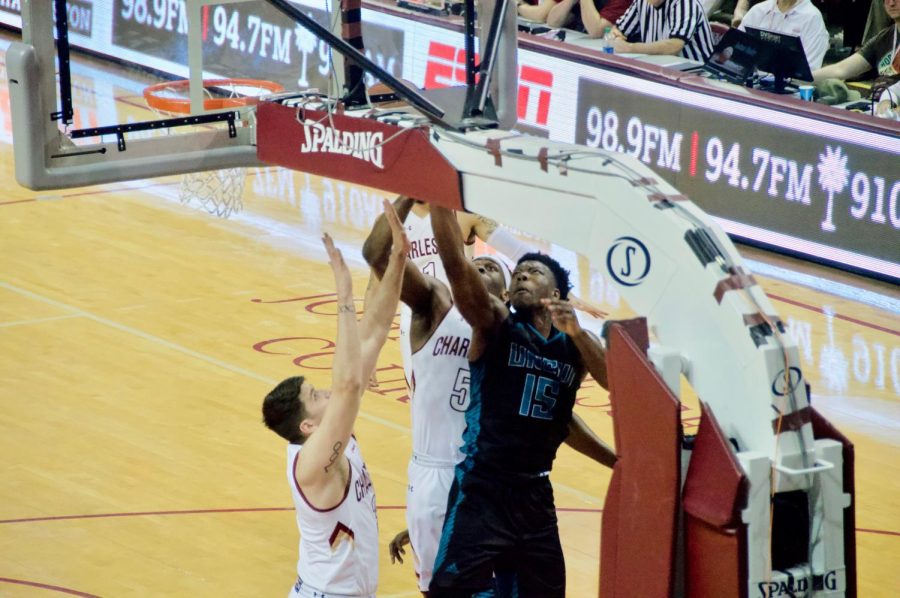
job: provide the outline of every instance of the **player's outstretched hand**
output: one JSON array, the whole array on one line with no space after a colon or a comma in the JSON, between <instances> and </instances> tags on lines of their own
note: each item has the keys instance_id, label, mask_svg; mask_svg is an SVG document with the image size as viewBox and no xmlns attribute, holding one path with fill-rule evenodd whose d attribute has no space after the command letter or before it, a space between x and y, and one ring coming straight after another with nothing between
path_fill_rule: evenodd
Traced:
<instances>
[{"instance_id":1,"label":"player's outstretched hand","mask_svg":"<svg viewBox=\"0 0 900 598\"><path fill-rule=\"evenodd\" d=\"M333 239L328 233L324 233L322 240L329 258L329 263L333 272L335 280L337 294L339 298L352 297L352 281L350 273L340 250L335 247Z\"/></svg>"},{"instance_id":2,"label":"player's outstretched hand","mask_svg":"<svg viewBox=\"0 0 900 598\"><path fill-rule=\"evenodd\" d=\"M404 256L408 255L410 248L410 244L405 232L404 226L399 217L392 203L384 198L383 203L385 216L389 224L392 235L392 251L396 253L399 252Z\"/></svg>"},{"instance_id":3,"label":"player's outstretched hand","mask_svg":"<svg viewBox=\"0 0 900 598\"><path fill-rule=\"evenodd\" d=\"M540 301L549 309L551 316L553 325L559 330L570 336L574 336L581 331L581 327L579 323L573 307L569 301L553 298L545 298Z\"/></svg>"},{"instance_id":4,"label":"player's outstretched hand","mask_svg":"<svg viewBox=\"0 0 900 598\"><path fill-rule=\"evenodd\" d=\"M402 555L405 555L404 546L410 544L410 541L408 529L405 529L396 535L389 544L389 549L391 557L391 562L392 564L396 562L403 563Z\"/></svg>"},{"instance_id":5,"label":"player's outstretched hand","mask_svg":"<svg viewBox=\"0 0 900 598\"><path fill-rule=\"evenodd\" d=\"M597 305L587 300L579 298L571 294L569 296L569 300L575 310L581 311L592 317L600 319L602 318L606 318L609 314L603 310Z\"/></svg>"}]
</instances>

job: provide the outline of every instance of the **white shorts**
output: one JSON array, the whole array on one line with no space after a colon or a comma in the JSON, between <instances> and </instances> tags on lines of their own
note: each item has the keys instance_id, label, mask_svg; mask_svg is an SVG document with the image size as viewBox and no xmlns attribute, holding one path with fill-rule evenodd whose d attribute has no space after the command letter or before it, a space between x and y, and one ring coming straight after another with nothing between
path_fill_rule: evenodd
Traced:
<instances>
[{"instance_id":1,"label":"white shorts","mask_svg":"<svg viewBox=\"0 0 900 598\"><path fill-rule=\"evenodd\" d=\"M374 594L369 595L349 596L339 594L322 592L306 583L298 577L294 585L288 595L288 598L377 598Z\"/></svg>"},{"instance_id":2,"label":"white shorts","mask_svg":"<svg viewBox=\"0 0 900 598\"><path fill-rule=\"evenodd\" d=\"M408 467L408 481L406 517L420 591L428 591L440 542L442 528L446 514L449 491L454 477L454 465L448 465L435 467L420 465L422 459L413 456Z\"/></svg>"}]
</instances>

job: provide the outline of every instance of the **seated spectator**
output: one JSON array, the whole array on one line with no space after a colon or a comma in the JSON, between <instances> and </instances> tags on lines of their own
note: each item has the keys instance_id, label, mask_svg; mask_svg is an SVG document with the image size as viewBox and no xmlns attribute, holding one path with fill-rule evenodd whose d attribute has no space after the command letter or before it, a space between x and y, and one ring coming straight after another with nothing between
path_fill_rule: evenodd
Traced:
<instances>
[{"instance_id":1,"label":"seated spectator","mask_svg":"<svg viewBox=\"0 0 900 598\"><path fill-rule=\"evenodd\" d=\"M814 70L820 68L829 44L829 36L821 12L808 0L767 0L749 9L742 21L739 28L744 31L747 26L759 29L800 37L810 69Z\"/></svg>"},{"instance_id":2,"label":"seated spectator","mask_svg":"<svg viewBox=\"0 0 900 598\"><path fill-rule=\"evenodd\" d=\"M592 38L602 37L608 28L612 29L615 23L625 12L631 4L633 0L586 0L582 2L578 0L545 0L552 4L546 19L547 25L554 28L564 27L577 30L583 30ZM577 5L581 8L577 11L573 10Z\"/></svg>"},{"instance_id":3,"label":"seated spectator","mask_svg":"<svg viewBox=\"0 0 900 598\"><path fill-rule=\"evenodd\" d=\"M705 14L709 17L722 5L724 0L700 0L703 7Z\"/></svg>"},{"instance_id":4,"label":"seated spectator","mask_svg":"<svg viewBox=\"0 0 900 598\"><path fill-rule=\"evenodd\" d=\"M874 109L875 116L900 121L900 76L887 78L887 80L874 95L877 103Z\"/></svg>"},{"instance_id":5,"label":"seated spectator","mask_svg":"<svg viewBox=\"0 0 900 598\"><path fill-rule=\"evenodd\" d=\"M870 8L868 14L863 35L862 42L864 44L891 24L892 20L888 15L884 4L879 0L871 0Z\"/></svg>"},{"instance_id":6,"label":"seated spectator","mask_svg":"<svg viewBox=\"0 0 900 598\"><path fill-rule=\"evenodd\" d=\"M533 4L524 0L517 0L517 12L518 16L528 20L541 23L545 23L550 10L555 6L557 0L541 0L537 3Z\"/></svg>"},{"instance_id":7,"label":"seated spectator","mask_svg":"<svg viewBox=\"0 0 900 598\"><path fill-rule=\"evenodd\" d=\"M883 0L885 10L894 23L874 36L857 52L837 63L820 68L813 71L813 77L816 82L831 78L844 80L859 79L873 79L879 76L890 76L900 74L900 51L898 51L898 39L900 31L900 0Z\"/></svg>"},{"instance_id":8,"label":"seated spectator","mask_svg":"<svg viewBox=\"0 0 900 598\"><path fill-rule=\"evenodd\" d=\"M617 53L632 53L677 55L704 63L713 51L712 35L708 21L699 0L634 0L634 2L618 21L613 31L614 38L613 47Z\"/></svg>"},{"instance_id":9,"label":"seated spectator","mask_svg":"<svg viewBox=\"0 0 900 598\"><path fill-rule=\"evenodd\" d=\"M757 4L759 0L737 0L732 14L731 26L737 28L741 24L743 19L749 10L751 6Z\"/></svg>"}]
</instances>

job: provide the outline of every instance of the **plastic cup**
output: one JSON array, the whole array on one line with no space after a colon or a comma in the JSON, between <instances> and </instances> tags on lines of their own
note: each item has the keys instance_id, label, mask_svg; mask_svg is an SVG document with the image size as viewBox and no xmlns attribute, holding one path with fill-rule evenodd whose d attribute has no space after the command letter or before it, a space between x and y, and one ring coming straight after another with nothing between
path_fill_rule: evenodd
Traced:
<instances>
[{"instance_id":1,"label":"plastic cup","mask_svg":"<svg viewBox=\"0 0 900 598\"><path fill-rule=\"evenodd\" d=\"M802 85L798 87L800 98L805 101L813 101L814 92L815 88L813 85Z\"/></svg>"}]
</instances>

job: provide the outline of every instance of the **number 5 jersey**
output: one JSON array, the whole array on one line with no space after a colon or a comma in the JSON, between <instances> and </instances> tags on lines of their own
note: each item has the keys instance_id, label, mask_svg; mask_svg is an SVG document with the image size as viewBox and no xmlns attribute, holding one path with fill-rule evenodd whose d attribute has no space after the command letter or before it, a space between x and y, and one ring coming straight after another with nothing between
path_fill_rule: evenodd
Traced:
<instances>
[{"instance_id":1,"label":"number 5 jersey","mask_svg":"<svg viewBox=\"0 0 900 598\"><path fill-rule=\"evenodd\" d=\"M471 337L471 327L453 305L424 346L411 356L411 365L413 455L426 459L433 465L452 467L462 459L461 447L463 431L466 425L464 415L469 403L469 364L467 355Z\"/></svg>"}]
</instances>

